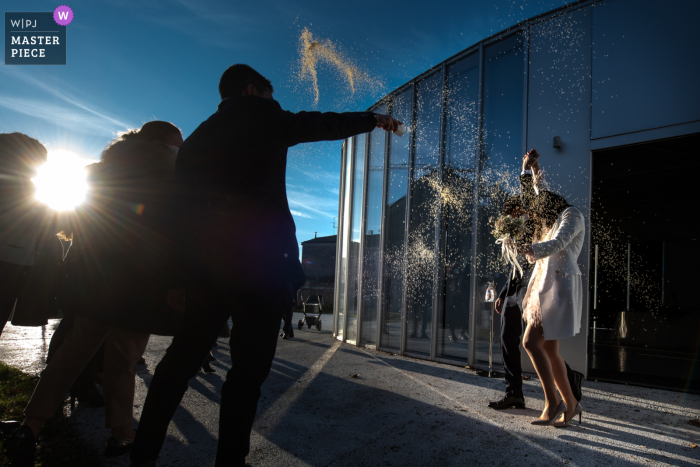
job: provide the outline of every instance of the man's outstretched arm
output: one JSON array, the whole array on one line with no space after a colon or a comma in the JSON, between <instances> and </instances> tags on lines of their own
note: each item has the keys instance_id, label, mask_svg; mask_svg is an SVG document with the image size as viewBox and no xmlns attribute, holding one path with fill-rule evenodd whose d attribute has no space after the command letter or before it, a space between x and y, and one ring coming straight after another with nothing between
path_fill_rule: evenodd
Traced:
<instances>
[{"instance_id":1,"label":"man's outstretched arm","mask_svg":"<svg viewBox=\"0 0 700 467\"><path fill-rule=\"evenodd\" d=\"M274 126L270 129L276 133L280 141L288 147L308 142L341 140L359 134L369 132L378 127L388 131L396 131L401 122L387 115L375 114L371 112L348 112L344 113L324 112L306 112L292 113L278 108L274 113Z\"/></svg>"}]
</instances>

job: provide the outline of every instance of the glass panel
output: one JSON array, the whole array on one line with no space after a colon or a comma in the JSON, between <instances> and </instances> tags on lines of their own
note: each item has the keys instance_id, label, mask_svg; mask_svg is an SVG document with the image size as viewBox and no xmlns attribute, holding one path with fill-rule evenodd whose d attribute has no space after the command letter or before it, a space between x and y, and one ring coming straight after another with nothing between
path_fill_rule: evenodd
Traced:
<instances>
[{"instance_id":1,"label":"glass panel","mask_svg":"<svg viewBox=\"0 0 700 467\"><path fill-rule=\"evenodd\" d=\"M435 250L436 228L436 217L440 207L440 123L442 108L442 93L443 79L442 72L437 72L416 85L416 114L414 168L411 183L411 208L409 230L409 245L407 267L408 282L407 293L407 313L408 331L406 350L415 353L430 355L430 343L432 332L433 290L436 261Z\"/></svg>"},{"instance_id":2,"label":"glass panel","mask_svg":"<svg viewBox=\"0 0 700 467\"><path fill-rule=\"evenodd\" d=\"M477 281L475 318L476 364L488 364L492 305L484 300L488 282L495 282L497 295L506 282L508 269L501 261L500 247L494 243L489 218L499 214L506 199L519 193L519 175L521 163L521 147L523 100L523 80L524 66L522 37L516 34L487 47L484 51L484 77L483 128L480 158L481 172L479 185L477 247ZM500 347L500 319L493 319L493 362L502 362Z\"/></svg>"},{"instance_id":3,"label":"glass panel","mask_svg":"<svg viewBox=\"0 0 700 467\"><path fill-rule=\"evenodd\" d=\"M348 251L348 241L350 221L349 217L350 191L352 176L351 170L352 152L352 137L346 141L346 155L345 176L343 199L343 209L340 226L341 232L340 243L341 241L341 253L338 285L338 317L336 337L342 339L344 330L345 292Z\"/></svg>"},{"instance_id":4,"label":"glass panel","mask_svg":"<svg viewBox=\"0 0 700 467\"><path fill-rule=\"evenodd\" d=\"M472 256L475 164L476 146L478 135L477 129L478 73L478 52L447 67L447 103L443 200L443 214L445 218L445 260L444 309L439 323L438 344L438 355L442 357L468 359L470 295Z\"/></svg>"},{"instance_id":5,"label":"glass panel","mask_svg":"<svg viewBox=\"0 0 700 467\"><path fill-rule=\"evenodd\" d=\"M365 146L366 134L357 135L355 142L355 156L353 182L353 196L349 247L348 260L347 315L346 340L352 343L356 343L357 335L357 321L358 303L359 267L361 231L361 217L362 213L365 157Z\"/></svg>"},{"instance_id":6,"label":"glass panel","mask_svg":"<svg viewBox=\"0 0 700 467\"><path fill-rule=\"evenodd\" d=\"M405 226L410 139L408 131L403 137L399 137L392 133L390 137L388 187L385 226L385 243L383 261L382 326L380 346L399 350L401 335L401 315L403 307L404 270L405 246ZM409 129L412 121L411 96L411 88L394 97L391 112L393 116L403 122Z\"/></svg>"},{"instance_id":7,"label":"glass panel","mask_svg":"<svg viewBox=\"0 0 700 467\"><path fill-rule=\"evenodd\" d=\"M382 205L382 195L384 172L384 159L386 132L377 128L369 134L369 157L368 184L366 198L366 213L363 245L362 292L362 313L361 342L367 344L376 344L376 338L377 310L379 301L379 262L381 258L380 244ZM377 113L386 113L386 105L374 110Z\"/></svg>"}]
</instances>

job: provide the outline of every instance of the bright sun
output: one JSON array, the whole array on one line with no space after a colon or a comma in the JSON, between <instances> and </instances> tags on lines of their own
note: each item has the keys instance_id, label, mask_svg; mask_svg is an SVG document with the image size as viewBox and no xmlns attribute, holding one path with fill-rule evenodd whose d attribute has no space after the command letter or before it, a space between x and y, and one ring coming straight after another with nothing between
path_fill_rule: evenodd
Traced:
<instances>
[{"instance_id":1,"label":"bright sun","mask_svg":"<svg viewBox=\"0 0 700 467\"><path fill-rule=\"evenodd\" d=\"M59 211L71 210L84 201L88 189L85 166L93 162L82 158L67 150L53 150L48 153L47 163L38 168L36 177L32 180L36 187L36 199Z\"/></svg>"}]
</instances>

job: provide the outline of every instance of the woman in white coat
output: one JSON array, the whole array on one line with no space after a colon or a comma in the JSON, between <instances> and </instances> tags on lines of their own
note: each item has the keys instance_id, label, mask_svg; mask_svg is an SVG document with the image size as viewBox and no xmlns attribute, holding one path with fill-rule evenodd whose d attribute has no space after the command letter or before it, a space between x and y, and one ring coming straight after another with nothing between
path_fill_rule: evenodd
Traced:
<instances>
[{"instance_id":1,"label":"woman in white coat","mask_svg":"<svg viewBox=\"0 0 700 467\"><path fill-rule=\"evenodd\" d=\"M529 262L536 263L523 304L523 317L527 322L523 345L530 357L542 383L545 395L545 406L541 416L531 423L538 425L568 426L573 416L582 414L582 408L572 393L564 361L559 352L559 339L571 337L580 332L583 294L581 275L577 260L583 246L585 231L584 217L578 209L568 204L564 198L550 191L540 191L528 209L538 225L532 244L524 244L519 251L526 255Z\"/></svg>"}]
</instances>

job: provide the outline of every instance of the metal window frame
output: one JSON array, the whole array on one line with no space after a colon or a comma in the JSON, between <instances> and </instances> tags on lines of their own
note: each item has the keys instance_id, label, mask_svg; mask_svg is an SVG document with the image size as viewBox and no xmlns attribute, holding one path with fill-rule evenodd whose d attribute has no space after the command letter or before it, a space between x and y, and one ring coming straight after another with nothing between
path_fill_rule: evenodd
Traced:
<instances>
[{"instance_id":1,"label":"metal window frame","mask_svg":"<svg viewBox=\"0 0 700 467\"><path fill-rule=\"evenodd\" d=\"M364 169L361 208L360 233L360 245L358 253L358 279L357 288L358 292L357 303L357 318L356 343L362 342L362 316L363 278L365 235L366 226L367 204L367 198L369 175L369 146L371 139L371 132L365 134L364 155Z\"/></svg>"},{"instance_id":2,"label":"metal window frame","mask_svg":"<svg viewBox=\"0 0 700 467\"><path fill-rule=\"evenodd\" d=\"M445 217L442 212L443 208L441 198L438 202L438 210L436 214L435 225L435 243L434 248L435 260L432 293L431 337L430 354L430 359L434 361L437 356L437 347L439 330L438 327L438 319L444 311L444 281L445 271L444 262L445 258L441 253L445 235ZM441 96L441 109L439 123L439 150L438 175L440 182L440 188L444 187L445 183L444 177L445 173L444 166L445 160L446 103L447 84L446 67L445 63L443 62L441 71L442 75Z\"/></svg>"},{"instance_id":3,"label":"metal window frame","mask_svg":"<svg viewBox=\"0 0 700 467\"><path fill-rule=\"evenodd\" d=\"M477 304L476 294L477 290L477 249L478 243L477 239L478 225L479 194L482 160L481 156L482 148L483 119L482 115L483 111L483 96L484 88L483 84L484 74L484 48L481 42L478 48L478 76L477 103L477 120L476 124L477 132L477 140L475 146L474 187L474 200L472 228L472 254L470 283L469 318L469 328L468 332L469 340L468 354L467 359L470 365L473 366L475 362L476 344L475 334L476 320L476 313L475 311Z\"/></svg>"},{"instance_id":4,"label":"metal window frame","mask_svg":"<svg viewBox=\"0 0 700 467\"><path fill-rule=\"evenodd\" d=\"M410 134L408 159L409 165L408 169L405 222L404 237L404 250L402 294L401 320L400 355L405 355L406 350L407 332L408 325L407 320L407 304L408 272L407 268L408 262L408 257L412 196L411 198L413 176L415 168L414 164L415 148L415 131L411 131ZM417 112L416 106L417 100L417 83L431 75L424 73L421 79L414 79L411 85L411 121L410 128L415 129L416 124Z\"/></svg>"},{"instance_id":5,"label":"metal window frame","mask_svg":"<svg viewBox=\"0 0 700 467\"><path fill-rule=\"evenodd\" d=\"M341 147L341 160L340 183L338 214L338 230L336 234L336 259L335 280L333 310L333 320L332 333L333 337L337 337L338 314L340 275L340 267L342 255L342 238L344 194L345 188L345 180L347 148L347 140L343 140Z\"/></svg>"},{"instance_id":6,"label":"metal window frame","mask_svg":"<svg viewBox=\"0 0 700 467\"><path fill-rule=\"evenodd\" d=\"M342 342L347 342L347 322L348 314L347 310L348 296L348 286L349 266L350 252L349 243L351 235L352 223L352 217L354 201L354 172L356 157L355 159L356 141L354 136L347 139L352 141L351 150L347 151L349 157L351 157L349 169L350 177L347 181L349 184L349 188L347 192L348 200L348 236L342 240L348 244L348 255L346 259L346 265L344 281L344 302L343 331Z\"/></svg>"},{"instance_id":7,"label":"metal window frame","mask_svg":"<svg viewBox=\"0 0 700 467\"><path fill-rule=\"evenodd\" d=\"M384 132L385 139L384 144L383 176L382 183L381 203L380 228L379 262L378 271L378 282L377 286L379 295L377 302L377 319L375 343L375 348L380 350L381 346L382 312L383 307L384 287L383 279L384 275L384 251L386 238L385 234L386 230L386 204L388 199L389 177L389 152L390 136L388 132ZM387 114L391 115L393 108L393 97L396 92L391 95L390 99L387 103Z\"/></svg>"}]
</instances>

